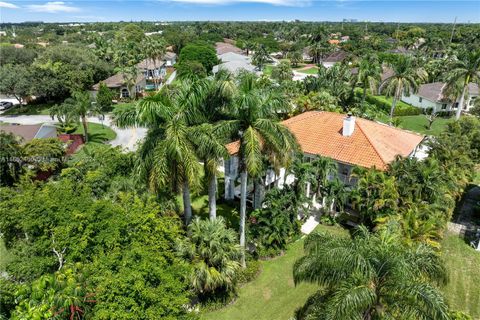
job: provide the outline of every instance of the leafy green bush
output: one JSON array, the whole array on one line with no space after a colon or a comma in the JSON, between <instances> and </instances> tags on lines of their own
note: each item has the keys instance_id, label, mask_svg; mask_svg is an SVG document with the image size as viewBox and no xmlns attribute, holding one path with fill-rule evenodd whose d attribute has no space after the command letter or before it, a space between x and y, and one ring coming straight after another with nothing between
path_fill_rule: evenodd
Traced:
<instances>
[{"instance_id":1,"label":"leafy green bush","mask_svg":"<svg viewBox=\"0 0 480 320\"><path fill-rule=\"evenodd\" d=\"M259 256L269 256L277 254L286 248L287 244L291 242L300 231L300 222L297 218L298 212L297 200L295 199L296 195L291 189L287 187L281 190L276 188L267 192L264 203L264 208L253 211L250 216L249 227L250 239L253 239L253 243Z\"/></svg>"},{"instance_id":2,"label":"leafy green bush","mask_svg":"<svg viewBox=\"0 0 480 320\"><path fill-rule=\"evenodd\" d=\"M400 101L399 101L396 106L394 113L394 116L399 116L418 115L422 113L422 109L414 107ZM391 102L387 101L381 96L374 96L370 94L366 96L366 101L371 104L375 105L389 114L391 107Z\"/></svg>"},{"instance_id":3,"label":"leafy green bush","mask_svg":"<svg viewBox=\"0 0 480 320\"><path fill-rule=\"evenodd\" d=\"M255 279L259 273L261 268L260 261L258 260L251 260L247 261L247 268L243 269L238 273L237 280L239 284L243 284L251 281Z\"/></svg>"}]
</instances>

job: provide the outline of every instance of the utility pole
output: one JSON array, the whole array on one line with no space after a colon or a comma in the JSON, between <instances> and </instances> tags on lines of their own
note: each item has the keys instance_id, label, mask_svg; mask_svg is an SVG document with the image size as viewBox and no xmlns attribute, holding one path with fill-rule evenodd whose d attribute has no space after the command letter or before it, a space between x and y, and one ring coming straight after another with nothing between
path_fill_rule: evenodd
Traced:
<instances>
[{"instance_id":1,"label":"utility pole","mask_svg":"<svg viewBox=\"0 0 480 320\"><path fill-rule=\"evenodd\" d=\"M457 17L455 17L454 22L452 27L452 31L450 41L450 43L452 43L455 30L456 23L457 19Z\"/></svg>"}]
</instances>

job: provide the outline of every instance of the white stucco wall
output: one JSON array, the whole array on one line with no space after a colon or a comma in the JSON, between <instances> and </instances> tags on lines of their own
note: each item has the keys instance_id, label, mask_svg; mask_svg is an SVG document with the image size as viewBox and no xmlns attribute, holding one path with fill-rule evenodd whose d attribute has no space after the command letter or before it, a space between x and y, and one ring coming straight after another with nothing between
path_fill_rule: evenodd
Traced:
<instances>
[{"instance_id":1,"label":"white stucco wall","mask_svg":"<svg viewBox=\"0 0 480 320\"><path fill-rule=\"evenodd\" d=\"M419 96L416 94L411 94L408 96L402 95L401 101L422 109L433 108L437 111L449 111L456 110L456 108L452 108L453 103L447 103L446 109L442 109L443 103L435 102ZM477 95L469 95L464 103L467 108L463 110L469 111L473 106L473 102L472 98L476 99ZM420 103L420 98L422 100Z\"/></svg>"}]
</instances>

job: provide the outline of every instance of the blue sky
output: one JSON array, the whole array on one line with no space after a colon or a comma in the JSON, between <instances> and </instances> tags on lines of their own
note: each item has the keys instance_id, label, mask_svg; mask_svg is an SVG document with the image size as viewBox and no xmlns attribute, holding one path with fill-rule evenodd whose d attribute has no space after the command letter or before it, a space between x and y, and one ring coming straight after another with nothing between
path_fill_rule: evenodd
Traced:
<instances>
[{"instance_id":1,"label":"blue sky","mask_svg":"<svg viewBox=\"0 0 480 320\"><path fill-rule=\"evenodd\" d=\"M340 21L345 18L363 21L424 22L452 22L456 16L459 22L480 22L480 0L462 1L433 0L427 1L388 0L378 1L352 0L143 0L133 1L121 0L99 1L86 0L58 1L30 1L6 0L0 2L0 22L40 21L51 22L82 21L136 21L140 20L159 21L186 20L247 20L251 21L266 20L291 20L296 19L312 21Z\"/></svg>"}]
</instances>

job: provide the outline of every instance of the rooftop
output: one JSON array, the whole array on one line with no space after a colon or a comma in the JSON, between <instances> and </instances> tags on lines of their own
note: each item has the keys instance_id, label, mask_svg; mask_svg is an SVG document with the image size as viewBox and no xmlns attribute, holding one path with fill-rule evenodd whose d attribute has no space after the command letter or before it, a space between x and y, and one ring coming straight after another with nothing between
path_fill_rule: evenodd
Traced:
<instances>
[{"instance_id":1,"label":"rooftop","mask_svg":"<svg viewBox=\"0 0 480 320\"><path fill-rule=\"evenodd\" d=\"M331 158L339 162L369 168L375 167L381 170L385 170L388 164L392 162L397 155L406 157L413 153L418 145L422 142L424 136L408 131L360 118L355 118L355 129L351 136L342 136L343 120L347 116L337 113L318 111L309 111L282 122L294 134L303 152L307 154L318 155ZM238 141L227 144L228 153L233 154L238 152L240 146Z\"/></svg>"},{"instance_id":2,"label":"rooftop","mask_svg":"<svg viewBox=\"0 0 480 320\"><path fill-rule=\"evenodd\" d=\"M447 84L443 82L435 82L433 83L424 84L420 86L416 95L431 101L436 102L448 101L448 98L444 97L443 92ZM479 85L472 83L470 83L468 89L469 94L474 95L479 95Z\"/></svg>"},{"instance_id":3,"label":"rooftop","mask_svg":"<svg viewBox=\"0 0 480 320\"><path fill-rule=\"evenodd\" d=\"M43 138L56 137L56 127L51 125L41 124L24 125L12 124L0 124L0 130L7 133L11 133L22 138L24 142L28 142L36 138Z\"/></svg>"}]
</instances>

